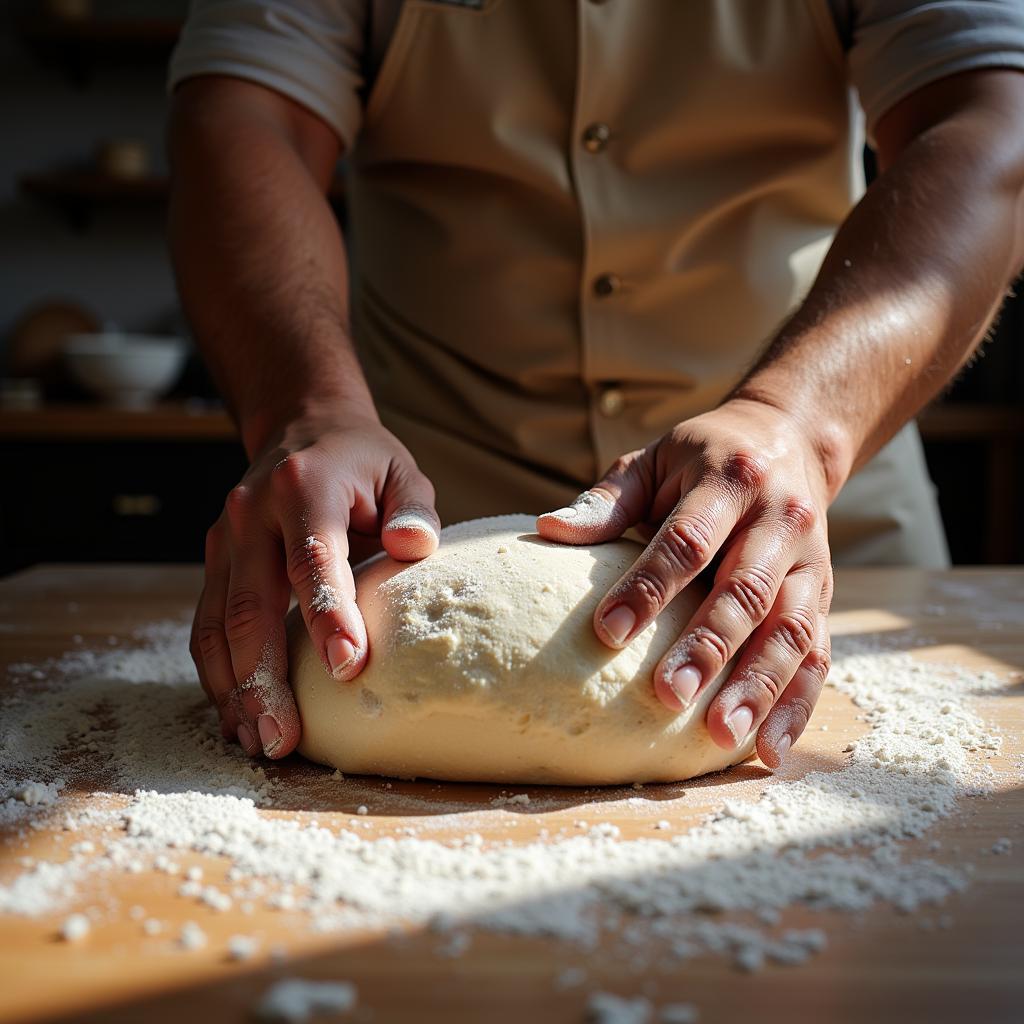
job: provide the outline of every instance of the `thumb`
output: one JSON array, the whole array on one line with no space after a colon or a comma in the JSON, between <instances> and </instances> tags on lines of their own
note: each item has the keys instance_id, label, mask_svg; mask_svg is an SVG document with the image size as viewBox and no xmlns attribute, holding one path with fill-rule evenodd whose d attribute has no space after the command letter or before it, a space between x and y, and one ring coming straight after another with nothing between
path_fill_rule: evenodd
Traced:
<instances>
[{"instance_id":1,"label":"thumb","mask_svg":"<svg viewBox=\"0 0 1024 1024\"><path fill-rule=\"evenodd\" d=\"M537 521L537 532L547 540L570 544L589 544L600 543L620 537L623 532L646 518L654 496L654 480L648 464L648 451L644 449L632 452L618 459L598 483L578 496L569 506L541 515Z\"/></svg>"},{"instance_id":2,"label":"thumb","mask_svg":"<svg viewBox=\"0 0 1024 1024\"><path fill-rule=\"evenodd\" d=\"M434 507L435 492L431 483L414 465L406 466L393 466L386 483L382 503L382 520L381 541L388 555L399 561L416 561L433 553L439 545L440 521Z\"/></svg>"}]
</instances>

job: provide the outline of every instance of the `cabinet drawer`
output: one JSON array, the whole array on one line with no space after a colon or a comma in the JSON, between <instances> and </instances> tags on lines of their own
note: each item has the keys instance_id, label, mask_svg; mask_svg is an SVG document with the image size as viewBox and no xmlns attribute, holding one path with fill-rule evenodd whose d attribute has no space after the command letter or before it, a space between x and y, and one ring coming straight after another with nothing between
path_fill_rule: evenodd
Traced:
<instances>
[{"instance_id":1,"label":"cabinet drawer","mask_svg":"<svg viewBox=\"0 0 1024 1024\"><path fill-rule=\"evenodd\" d=\"M0 503L0 530L3 534L0 561L3 572L40 561L201 561L206 528L219 516L225 494L246 469L244 453L235 442L130 442L98 443L18 442L0 446L0 470L6 483Z\"/></svg>"}]
</instances>

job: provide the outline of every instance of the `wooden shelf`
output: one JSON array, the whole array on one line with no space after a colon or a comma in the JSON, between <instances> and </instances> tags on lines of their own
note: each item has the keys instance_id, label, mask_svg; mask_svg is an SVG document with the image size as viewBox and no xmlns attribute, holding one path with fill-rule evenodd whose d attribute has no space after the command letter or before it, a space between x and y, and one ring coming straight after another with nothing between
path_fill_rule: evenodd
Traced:
<instances>
[{"instance_id":1,"label":"wooden shelf","mask_svg":"<svg viewBox=\"0 0 1024 1024\"><path fill-rule=\"evenodd\" d=\"M158 206L166 202L169 194L169 180L166 176L155 175L136 179L116 177L88 168L70 168L61 170L26 174L19 177L19 187L22 193L56 207L76 230L82 230L89 225L98 207L137 207L141 205ZM344 200L344 188L342 178L332 181L327 198L336 209L340 209Z\"/></svg>"},{"instance_id":2,"label":"wooden shelf","mask_svg":"<svg viewBox=\"0 0 1024 1024\"><path fill-rule=\"evenodd\" d=\"M87 404L45 405L37 409L26 410L0 409L0 440L49 441L143 440L158 441L196 440L223 441L237 440L237 431L229 416L220 407L194 406L184 402L166 402L144 409L129 409Z\"/></svg>"},{"instance_id":3,"label":"wooden shelf","mask_svg":"<svg viewBox=\"0 0 1024 1024\"><path fill-rule=\"evenodd\" d=\"M204 406L193 407L181 401L162 403L140 411L84 404L51 404L30 410L0 410L0 438L44 438L64 440L105 437L160 439L208 437L214 439L235 438L236 432L230 418L219 408ZM923 439L931 441L1014 441L1024 446L1024 410L1015 408L949 404L930 407L918 420Z\"/></svg>"},{"instance_id":4,"label":"wooden shelf","mask_svg":"<svg viewBox=\"0 0 1024 1024\"><path fill-rule=\"evenodd\" d=\"M59 67L74 85L84 86L90 83L96 69L114 66L146 66L159 69L165 63L180 33L183 23L181 19L69 19L37 17L25 19L19 26L21 36L42 63Z\"/></svg>"}]
</instances>

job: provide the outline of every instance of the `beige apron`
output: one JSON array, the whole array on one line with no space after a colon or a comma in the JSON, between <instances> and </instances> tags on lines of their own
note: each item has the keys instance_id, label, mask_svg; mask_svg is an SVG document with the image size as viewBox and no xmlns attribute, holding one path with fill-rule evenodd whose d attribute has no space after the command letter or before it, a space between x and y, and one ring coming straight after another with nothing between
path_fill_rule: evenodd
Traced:
<instances>
[{"instance_id":1,"label":"beige apron","mask_svg":"<svg viewBox=\"0 0 1024 1024\"><path fill-rule=\"evenodd\" d=\"M350 239L358 268L352 299L353 330L384 421L405 442L436 487L442 520L555 507L587 486L619 455L643 446L681 420L718 405L808 289L837 227L863 189L860 167L861 132L845 76L841 50L825 0L608 0L481 0L405 0L370 94L351 170ZM829 515L835 561L945 564L945 542L915 429L912 424L846 486Z\"/></svg>"}]
</instances>

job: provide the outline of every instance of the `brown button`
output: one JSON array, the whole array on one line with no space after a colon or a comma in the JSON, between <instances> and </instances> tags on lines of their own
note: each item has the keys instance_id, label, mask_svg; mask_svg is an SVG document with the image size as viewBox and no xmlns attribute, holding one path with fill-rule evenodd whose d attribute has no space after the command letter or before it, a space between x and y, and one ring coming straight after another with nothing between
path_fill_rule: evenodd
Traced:
<instances>
[{"instance_id":1,"label":"brown button","mask_svg":"<svg viewBox=\"0 0 1024 1024\"><path fill-rule=\"evenodd\" d=\"M599 122L588 125L582 135L582 145L589 153L596 154L604 150L611 136L609 125Z\"/></svg>"},{"instance_id":2,"label":"brown button","mask_svg":"<svg viewBox=\"0 0 1024 1024\"><path fill-rule=\"evenodd\" d=\"M624 406L624 397L623 392L619 388L612 386L604 389L599 395L597 405L601 414L607 417L614 417L620 414Z\"/></svg>"},{"instance_id":3,"label":"brown button","mask_svg":"<svg viewBox=\"0 0 1024 1024\"><path fill-rule=\"evenodd\" d=\"M593 290L598 297L606 297L611 295L621 287L621 280L617 275L610 273L606 273L597 277L593 283Z\"/></svg>"}]
</instances>

